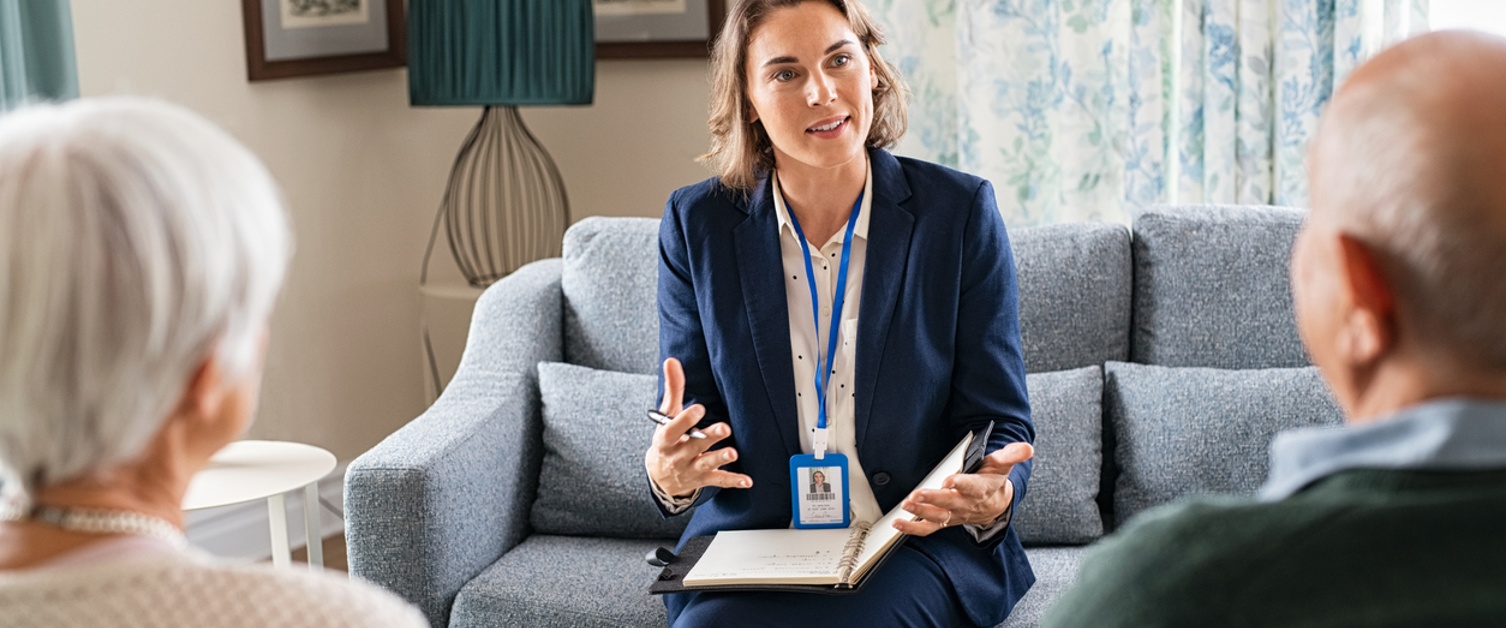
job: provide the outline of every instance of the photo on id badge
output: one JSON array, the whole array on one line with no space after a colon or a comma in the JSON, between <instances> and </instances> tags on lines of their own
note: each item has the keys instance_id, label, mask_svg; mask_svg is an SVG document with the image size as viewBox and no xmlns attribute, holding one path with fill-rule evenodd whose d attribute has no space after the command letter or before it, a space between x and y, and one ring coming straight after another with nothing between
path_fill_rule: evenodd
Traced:
<instances>
[{"instance_id":1,"label":"photo on id badge","mask_svg":"<svg viewBox=\"0 0 1506 628\"><path fill-rule=\"evenodd\" d=\"M824 460L806 460L792 463L792 487L794 495L794 528L822 528L847 527L850 519L847 496L846 467L837 455L828 454Z\"/></svg>"}]
</instances>

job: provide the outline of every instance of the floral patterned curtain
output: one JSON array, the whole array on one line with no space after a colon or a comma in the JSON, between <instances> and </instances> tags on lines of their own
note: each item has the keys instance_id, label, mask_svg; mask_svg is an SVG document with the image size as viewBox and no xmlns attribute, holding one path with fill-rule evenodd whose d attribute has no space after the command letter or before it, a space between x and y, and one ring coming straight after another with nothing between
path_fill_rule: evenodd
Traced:
<instances>
[{"instance_id":1,"label":"floral patterned curtain","mask_svg":"<svg viewBox=\"0 0 1506 628\"><path fill-rule=\"evenodd\" d=\"M1134 206L1164 202L1305 205L1304 150L1324 104L1347 73L1383 46L1426 29L1427 0L865 0L891 41L880 52L900 67L912 89L910 130L898 151L985 176L995 184L1002 213L1012 226L1090 219L1123 220Z\"/></svg>"}]
</instances>

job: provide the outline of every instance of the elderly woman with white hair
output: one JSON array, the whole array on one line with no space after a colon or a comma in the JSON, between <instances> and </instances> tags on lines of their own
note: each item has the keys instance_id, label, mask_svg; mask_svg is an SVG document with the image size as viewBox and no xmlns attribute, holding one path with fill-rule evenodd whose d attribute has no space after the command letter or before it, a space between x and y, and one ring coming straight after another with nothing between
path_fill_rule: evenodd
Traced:
<instances>
[{"instance_id":1,"label":"elderly woman with white hair","mask_svg":"<svg viewBox=\"0 0 1506 628\"><path fill-rule=\"evenodd\" d=\"M287 267L291 246L286 216L272 179L254 156L228 135L184 109L154 101L110 98L23 108L0 118L0 463L11 498L0 534L0 625L299 626L423 626L423 616L386 591L326 574L221 564L187 547L181 505L190 479L218 449L242 435L254 412L269 315Z\"/></svg>"}]
</instances>

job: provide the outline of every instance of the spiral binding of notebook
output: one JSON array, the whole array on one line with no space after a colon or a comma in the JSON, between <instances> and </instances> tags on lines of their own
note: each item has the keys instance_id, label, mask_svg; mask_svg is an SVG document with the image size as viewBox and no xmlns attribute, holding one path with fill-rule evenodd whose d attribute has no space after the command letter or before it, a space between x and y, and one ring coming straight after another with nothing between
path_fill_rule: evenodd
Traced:
<instances>
[{"instance_id":1,"label":"spiral binding of notebook","mask_svg":"<svg viewBox=\"0 0 1506 628\"><path fill-rule=\"evenodd\" d=\"M853 531L843 550L843 557L839 564L838 573L840 579L844 586L851 586L850 578L858 558L862 553L871 523L859 522L853 526Z\"/></svg>"}]
</instances>

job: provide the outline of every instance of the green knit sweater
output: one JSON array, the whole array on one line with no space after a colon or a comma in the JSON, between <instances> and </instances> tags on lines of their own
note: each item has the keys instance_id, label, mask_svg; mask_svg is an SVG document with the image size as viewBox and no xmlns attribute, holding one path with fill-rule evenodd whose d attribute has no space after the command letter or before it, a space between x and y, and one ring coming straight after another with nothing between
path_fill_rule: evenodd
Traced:
<instances>
[{"instance_id":1,"label":"green knit sweater","mask_svg":"<svg viewBox=\"0 0 1506 628\"><path fill-rule=\"evenodd\" d=\"M1147 512L1091 550L1075 587L1058 602L1043 625L1048 627L1263 626L1303 627L1506 626L1506 470L1455 472L1348 470L1328 477L1287 499L1268 503L1229 499L1199 499Z\"/></svg>"}]
</instances>

